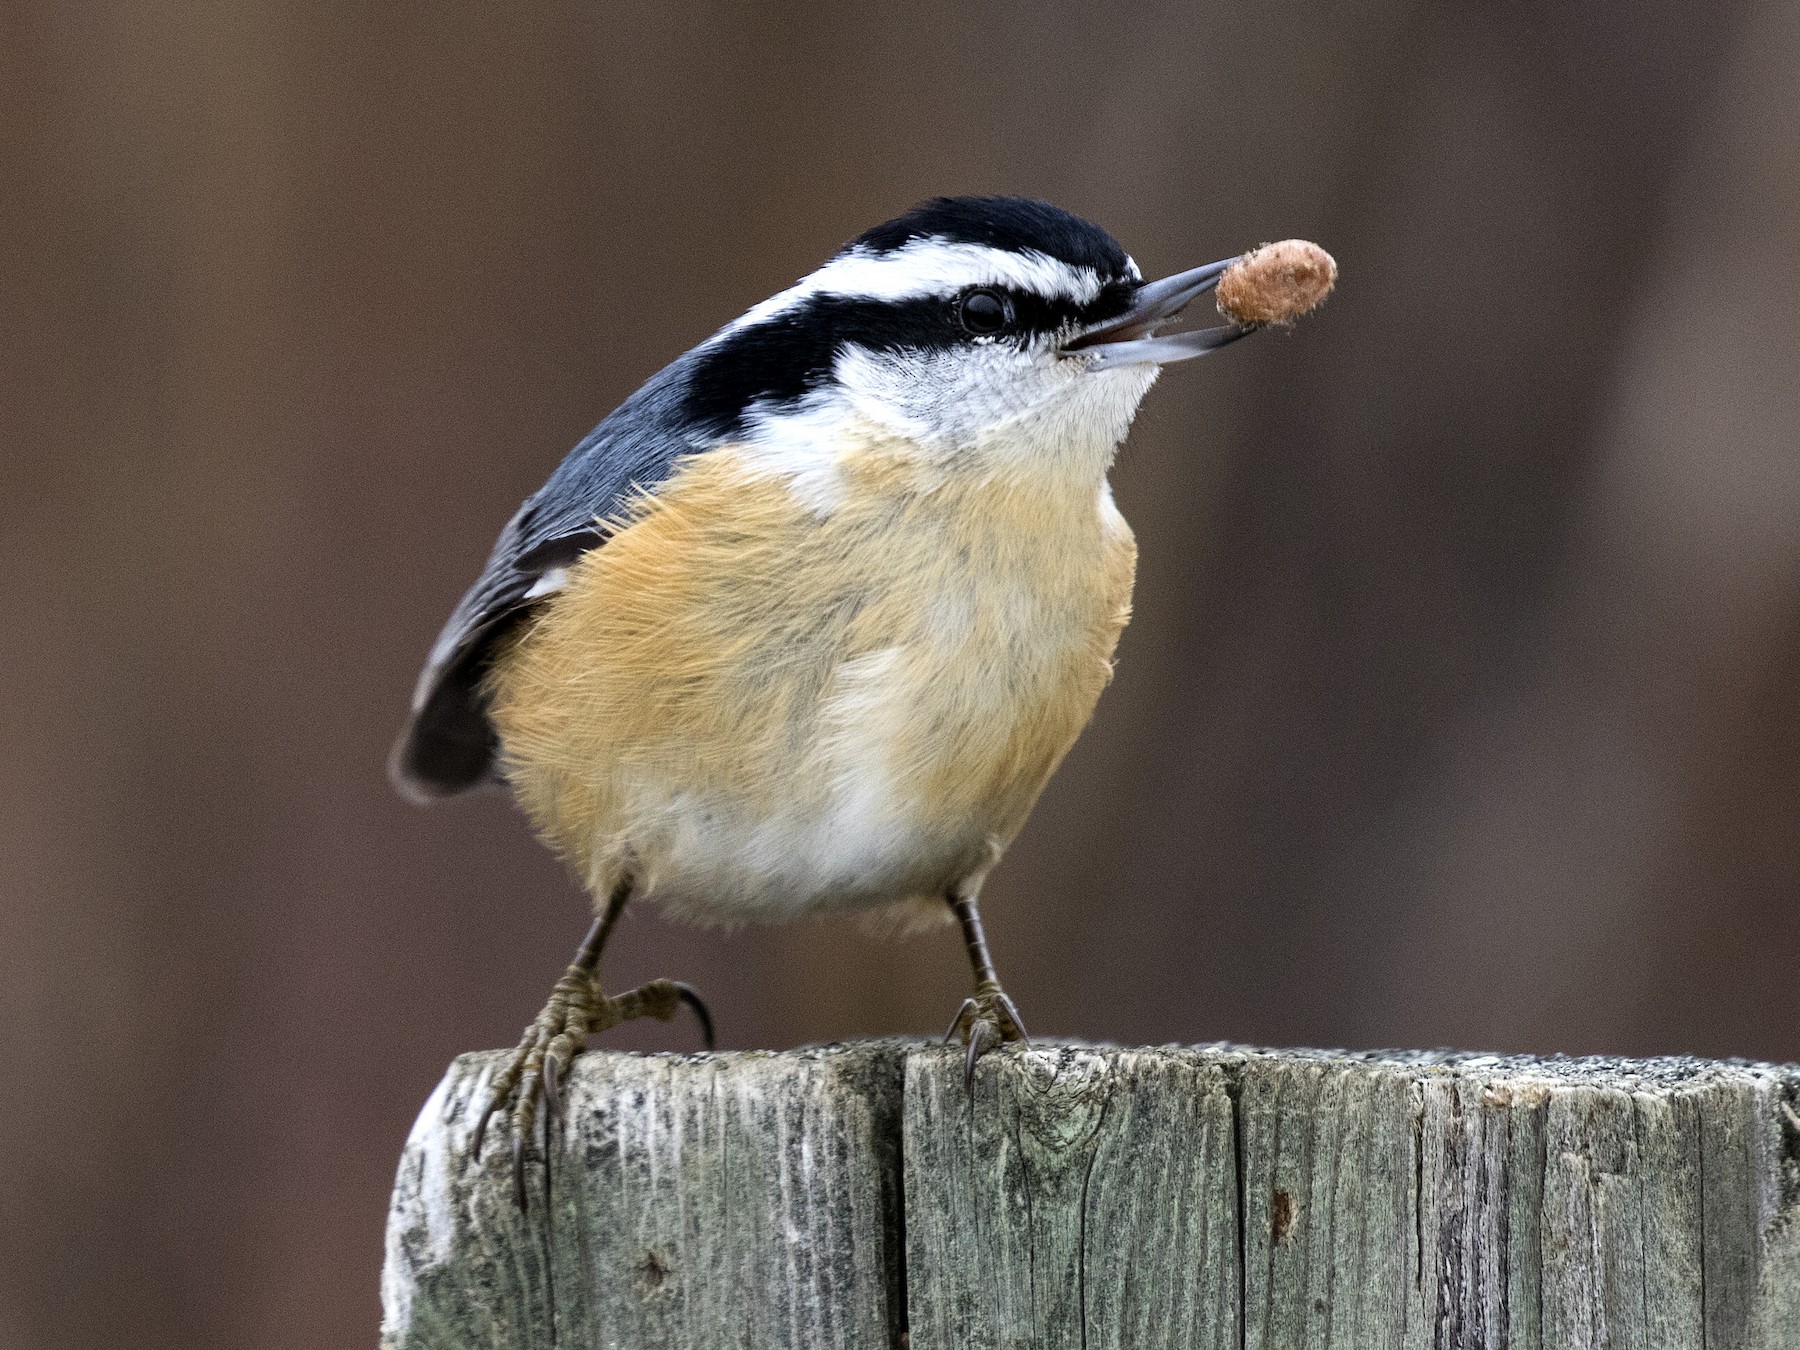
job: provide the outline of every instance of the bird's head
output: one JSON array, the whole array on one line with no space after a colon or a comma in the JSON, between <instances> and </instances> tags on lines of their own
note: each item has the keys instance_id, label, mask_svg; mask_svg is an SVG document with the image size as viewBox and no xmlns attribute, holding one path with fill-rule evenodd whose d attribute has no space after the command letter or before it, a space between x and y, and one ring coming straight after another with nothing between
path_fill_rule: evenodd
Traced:
<instances>
[{"instance_id":1,"label":"bird's head","mask_svg":"<svg viewBox=\"0 0 1800 1350\"><path fill-rule=\"evenodd\" d=\"M1237 325L1158 336L1155 330L1216 284L1232 259L1145 283L1136 264L1106 231L1045 202L1005 197L937 198L854 239L817 270L728 325L694 353L685 395L686 415L712 437L743 441L803 472L806 457L828 455L846 423L857 419L948 463L1072 461L1102 471L1162 365L1198 356L1252 330Z\"/></svg>"}]
</instances>

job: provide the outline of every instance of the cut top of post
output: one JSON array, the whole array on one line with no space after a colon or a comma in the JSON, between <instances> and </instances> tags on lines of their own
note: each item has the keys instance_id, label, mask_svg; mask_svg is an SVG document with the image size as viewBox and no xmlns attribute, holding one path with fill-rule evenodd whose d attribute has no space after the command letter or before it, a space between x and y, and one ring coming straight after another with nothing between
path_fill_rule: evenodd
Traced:
<instances>
[{"instance_id":1,"label":"cut top of post","mask_svg":"<svg viewBox=\"0 0 1800 1350\"><path fill-rule=\"evenodd\" d=\"M658 1057L591 1051L576 1061L564 1116L527 1171L544 1203L520 1214L499 1149L475 1163L467 1155L474 1114L499 1055L460 1057L420 1113L396 1180L383 1285L384 1346L891 1346L1472 1347L1800 1348L1800 1069L1741 1062L1549 1058L1418 1052L1359 1054L1210 1047L1131 1049L1049 1045L986 1056L968 1093L958 1052L888 1040L787 1052Z\"/></svg>"}]
</instances>

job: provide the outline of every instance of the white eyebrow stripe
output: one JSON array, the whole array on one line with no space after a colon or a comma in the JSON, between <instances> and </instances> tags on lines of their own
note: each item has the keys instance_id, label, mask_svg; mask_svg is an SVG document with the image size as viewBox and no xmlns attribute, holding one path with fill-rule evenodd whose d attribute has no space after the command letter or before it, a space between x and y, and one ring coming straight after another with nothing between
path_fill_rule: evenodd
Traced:
<instances>
[{"instance_id":1,"label":"white eyebrow stripe","mask_svg":"<svg viewBox=\"0 0 1800 1350\"><path fill-rule=\"evenodd\" d=\"M882 254L860 248L839 255L791 287L762 302L723 329L719 337L766 320L819 295L897 301L950 293L967 286L993 285L1029 291L1047 298L1086 304L1097 296L1104 285L1094 269L1070 265L1036 250L1015 251L930 237L911 240L900 249Z\"/></svg>"}]
</instances>

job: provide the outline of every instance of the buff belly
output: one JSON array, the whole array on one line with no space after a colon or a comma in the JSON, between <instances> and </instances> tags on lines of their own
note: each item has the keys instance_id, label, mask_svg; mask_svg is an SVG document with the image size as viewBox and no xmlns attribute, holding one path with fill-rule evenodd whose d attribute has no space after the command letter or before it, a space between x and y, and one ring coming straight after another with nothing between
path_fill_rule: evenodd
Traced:
<instances>
[{"instance_id":1,"label":"buff belly","mask_svg":"<svg viewBox=\"0 0 1800 1350\"><path fill-rule=\"evenodd\" d=\"M1129 532L1094 481L941 480L898 447L873 441L843 460L843 502L824 516L728 447L694 459L624 516L496 661L487 687L507 778L535 825L600 895L629 873L640 892L688 917L721 921L785 917L811 909L930 902L993 864L1093 710L1128 610L1134 552Z\"/></svg>"}]
</instances>

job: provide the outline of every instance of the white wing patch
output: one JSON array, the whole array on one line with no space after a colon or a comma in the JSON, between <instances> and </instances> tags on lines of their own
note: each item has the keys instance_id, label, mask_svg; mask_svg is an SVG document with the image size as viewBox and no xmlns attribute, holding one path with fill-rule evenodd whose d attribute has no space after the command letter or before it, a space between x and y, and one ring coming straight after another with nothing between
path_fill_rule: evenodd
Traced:
<instances>
[{"instance_id":1,"label":"white wing patch","mask_svg":"<svg viewBox=\"0 0 1800 1350\"><path fill-rule=\"evenodd\" d=\"M550 569L540 575L521 599L529 600L560 591L566 587L568 581L569 569L565 566Z\"/></svg>"}]
</instances>

